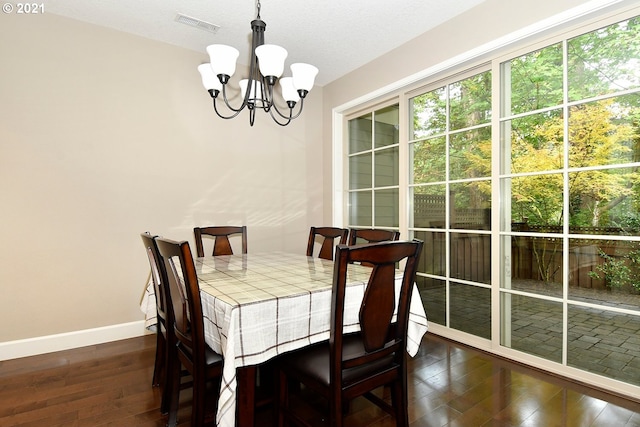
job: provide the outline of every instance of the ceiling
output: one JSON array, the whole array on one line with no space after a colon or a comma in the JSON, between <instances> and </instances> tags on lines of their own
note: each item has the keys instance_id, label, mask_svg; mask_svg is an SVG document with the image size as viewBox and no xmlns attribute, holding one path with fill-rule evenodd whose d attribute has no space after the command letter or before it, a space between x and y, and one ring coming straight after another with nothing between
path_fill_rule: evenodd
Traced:
<instances>
[{"instance_id":1,"label":"ceiling","mask_svg":"<svg viewBox=\"0 0 640 427\"><path fill-rule=\"evenodd\" d=\"M262 0L260 16L267 24L265 35L266 43L281 45L289 51L287 65L296 62L306 62L317 66L320 71L316 80L317 85L323 86L480 3L485 0ZM215 43L228 44L240 50L239 63L248 64L251 31L250 23L256 16L256 2L252 0L56 0L45 3L46 13L56 14L138 35L203 53L203 62L207 61L206 46ZM175 21L178 13L219 26L215 33Z\"/></svg>"}]
</instances>

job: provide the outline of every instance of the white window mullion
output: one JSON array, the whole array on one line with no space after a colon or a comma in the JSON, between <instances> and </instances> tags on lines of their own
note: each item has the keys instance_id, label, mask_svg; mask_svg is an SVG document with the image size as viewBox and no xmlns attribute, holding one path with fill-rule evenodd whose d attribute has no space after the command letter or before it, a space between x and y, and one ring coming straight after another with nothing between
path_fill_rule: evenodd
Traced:
<instances>
[{"instance_id":1,"label":"white window mullion","mask_svg":"<svg viewBox=\"0 0 640 427\"><path fill-rule=\"evenodd\" d=\"M567 366L568 354L568 330L569 318L568 314L569 282L569 241L568 237L570 230L569 225L570 221L569 214L569 206L570 204L569 195L569 111L568 100L569 102L568 89L568 44L566 39L562 42L563 48L563 111L564 121L563 136L564 140L563 149L564 156L563 185L563 234L562 238L563 244L563 275L562 280L563 288L562 301L563 309L562 360L561 364Z\"/></svg>"}]
</instances>

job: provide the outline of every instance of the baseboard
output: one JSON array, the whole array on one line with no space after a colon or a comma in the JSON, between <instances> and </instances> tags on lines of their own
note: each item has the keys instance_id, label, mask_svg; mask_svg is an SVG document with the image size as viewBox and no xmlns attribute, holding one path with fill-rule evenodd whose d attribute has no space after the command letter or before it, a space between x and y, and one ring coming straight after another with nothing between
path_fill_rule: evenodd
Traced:
<instances>
[{"instance_id":1,"label":"baseboard","mask_svg":"<svg viewBox=\"0 0 640 427\"><path fill-rule=\"evenodd\" d=\"M145 327L145 322L142 320L133 322L114 325L59 334L38 337L20 340L10 341L0 343L0 361L30 356L64 350L92 345L140 336L150 333Z\"/></svg>"}]
</instances>

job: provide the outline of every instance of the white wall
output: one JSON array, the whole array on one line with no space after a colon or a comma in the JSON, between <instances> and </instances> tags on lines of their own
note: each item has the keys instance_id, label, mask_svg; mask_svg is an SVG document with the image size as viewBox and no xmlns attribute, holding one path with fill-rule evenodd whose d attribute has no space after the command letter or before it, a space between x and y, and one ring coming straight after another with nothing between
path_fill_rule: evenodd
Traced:
<instances>
[{"instance_id":1,"label":"white wall","mask_svg":"<svg viewBox=\"0 0 640 427\"><path fill-rule=\"evenodd\" d=\"M0 343L142 321L139 303L149 269L138 233L148 231L178 240L191 239L194 225L247 224L249 251L285 250L305 253L309 226L323 223L321 139L322 90L312 91L299 121L285 128L276 125L266 116L259 114L252 129L245 114L229 122L215 117L209 96L202 88L196 66L206 61L206 55L49 14L28 16L0 15L0 314Z\"/></svg>"}]
</instances>

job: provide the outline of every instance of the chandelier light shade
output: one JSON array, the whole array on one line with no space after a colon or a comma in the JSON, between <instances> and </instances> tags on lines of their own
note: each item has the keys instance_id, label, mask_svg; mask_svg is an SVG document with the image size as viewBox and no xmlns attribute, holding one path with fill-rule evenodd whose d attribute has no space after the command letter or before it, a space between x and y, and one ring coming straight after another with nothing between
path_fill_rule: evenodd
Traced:
<instances>
[{"instance_id":1,"label":"chandelier light shade","mask_svg":"<svg viewBox=\"0 0 640 427\"><path fill-rule=\"evenodd\" d=\"M217 115L224 119L230 119L235 117L246 108L249 112L250 126L254 124L256 110L260 109L269 114L275 122L282 126L286 126L301 114L305 97L313 87L318 69L312 65L301 63L295 63L290 66L292 77L283 77L285 61L288 54L285 48L276 45L264 43L265 22L260 19L260 0L256 2L257 16L251 23L252 35L252 51L248 78L239 81L242 103L236 107L230 104L227 94L227 86L236 69L236 63L239 53L237 49L226 45L218 44L209 45L206 50L211 62L198 66L203 85L213 99L213 108ZM282 97L281 104L287 105L278 108L274 88L279 81ZM228 113L224 114L219 110L220 94Z\"/></svg>"}]
</instances>

